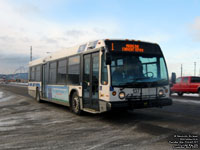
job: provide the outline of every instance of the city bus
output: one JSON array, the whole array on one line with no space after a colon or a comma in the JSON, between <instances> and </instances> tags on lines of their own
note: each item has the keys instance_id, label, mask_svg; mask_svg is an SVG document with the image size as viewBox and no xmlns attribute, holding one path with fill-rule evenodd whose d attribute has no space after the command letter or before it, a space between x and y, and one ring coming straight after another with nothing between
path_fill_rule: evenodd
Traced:
<instances>
[{"instance_id":1,"label":"city bus","mask_svg":"<svg viewBox=\"0 0 200 150\"><path fill-rule=\"evenodd\" d=\"M102 40L98 40L86 43L70 48L65 49L51 54L46 57L29 62L29 78L28 91L31 96L35 98L38 102L45 101L51 102L67 106L76 114L80 115L83 111L93 113L100 113L115 110L129 110L142 108L159 107L167 106L172 104L172 99L170 98L170 94L168 74L166 62L160 47L158 44L135 40L125 40L106 39Z\"/></svg>"}]
</instances>

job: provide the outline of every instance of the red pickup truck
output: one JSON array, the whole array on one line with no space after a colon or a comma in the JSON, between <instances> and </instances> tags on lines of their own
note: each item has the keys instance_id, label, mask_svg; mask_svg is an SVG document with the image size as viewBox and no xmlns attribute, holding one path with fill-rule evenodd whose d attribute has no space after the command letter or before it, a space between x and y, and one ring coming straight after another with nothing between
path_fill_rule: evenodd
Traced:
<instances>
[{"instance_id":1,"label":"red pickup truck","mask_svg":"<svg viewBox=\"0 0 200 150\"><path fill-rule=\"evenodd\" d=\"M200 95L200 77L194 76L187 76L183 77L180 77L176 79L176 84L175 82L171 88L171 92L173 93L177 93L180 97L181 96L185 93L199 93Z\"/></svg>"}]
</instances>

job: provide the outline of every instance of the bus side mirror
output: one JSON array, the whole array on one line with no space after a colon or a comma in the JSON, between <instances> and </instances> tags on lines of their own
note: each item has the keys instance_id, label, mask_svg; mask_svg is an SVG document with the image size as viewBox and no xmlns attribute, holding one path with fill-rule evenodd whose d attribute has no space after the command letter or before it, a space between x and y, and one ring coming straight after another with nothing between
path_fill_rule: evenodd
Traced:
<instances>
[{"instance_id":1,"label":"bus side mirror","mask_svg":"<svg viewBox=\"0 0 200 150\"><path fill-rule=\"evenodd\" d=\"M171 83L174 84L176 83L176 73L172 72L171 79Z\"/></svg>"},{"instance_id":2,"label":"bus side mirror","mask_svg":"<svg viewBox=\"0 0 200 150\"><path fill-rule=\"evenodd\" d=\"M109 53L106 53L105 55L105 59L106 65L110 65L111 63L111 58Z\"/></svg>"}]
</instances>

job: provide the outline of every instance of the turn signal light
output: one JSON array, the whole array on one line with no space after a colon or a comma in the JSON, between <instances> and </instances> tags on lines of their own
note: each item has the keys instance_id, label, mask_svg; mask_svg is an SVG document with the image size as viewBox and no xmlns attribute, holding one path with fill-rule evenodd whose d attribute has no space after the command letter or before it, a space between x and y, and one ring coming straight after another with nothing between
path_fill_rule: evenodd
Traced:
<instances>
[{"instance_id":1,"label":"turn signal light","mask_svg":"<svg viewBox=\"0 0 200 150\"><path fill-rule=\"evenodd\" d=\"M116 95L116 91L113 91L112 94L114 97Z\"/></svg>"}]
</instances>

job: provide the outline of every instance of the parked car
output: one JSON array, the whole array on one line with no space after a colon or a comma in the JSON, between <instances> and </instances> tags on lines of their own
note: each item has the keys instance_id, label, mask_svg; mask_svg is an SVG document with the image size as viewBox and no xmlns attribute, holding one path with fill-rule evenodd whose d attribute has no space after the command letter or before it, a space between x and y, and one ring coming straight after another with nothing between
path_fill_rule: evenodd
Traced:
<instances>
[{"instance_id":1,"label":"parked car","mask_svg":"<svg viewBox=\"0 0 200 150\"><path fill-rule=\"evenodd\" d=\"M183 76L185 77L180 77L176 79L176 81L171 88L171 92L173 93L177 93L180 97L181 96L185 93L199 93L200 96L200 77L194 76Z\"/></svg>"}]
</instances>

